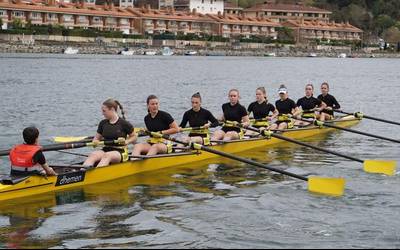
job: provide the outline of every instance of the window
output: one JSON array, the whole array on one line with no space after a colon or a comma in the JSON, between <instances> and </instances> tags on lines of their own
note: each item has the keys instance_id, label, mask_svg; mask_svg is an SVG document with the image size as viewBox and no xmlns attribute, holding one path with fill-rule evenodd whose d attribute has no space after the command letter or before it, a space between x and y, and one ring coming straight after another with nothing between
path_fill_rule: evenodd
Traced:
<instances>
[{"instance_id":1,"label":"window","mask_svg":"<svg viewBox=\"0 0 400 250\"><path fill-rule=\"evenodd\" d=\"M41 17L41 13L36 12L32 12L31 14L31 18L36 19L42 18Z\"/></svg>"},{"instance_id":2,"label":"window","mask_svg":"<svg viewBox=\"0 0 400 250\"><path fill-rule=\"evenodd\" d=\"M79 22L86 22L87 21L87 17L85 16L79 16Z\"/></svg>"},{"instance_id":3,"label":"window","mask_svg":"<svg viewBox=\"0 0 400 250\"><path fill-rule=\"evenodd\" d=\"M204 4L204 0L202 0L202 4Z\"/></svg>"},{"instance_id":4,"label":"window","mask_svg":"<svg viewBox=\"0 0 400 250\"><path fill-rule=\"evenodd\" d=\"M5 16L5 11L4 10L0 10L0 16Z\"/></svg>"},{"instance_id":5,"label":"window","mask_svg":"<svg viewBox=\"0 0 400 250\"><path fill-rule=\"evenodd\" d=\"M93 20L95 22L100 22L103 20L99 17L94 17Z\"/></svg>"},{"instance_id":6,"label":"window","mask_svg":"<svg viewBox=\"0 0 400 250\"><path fill-rule=\"evenodd\" d=\"M24 16L24 12L14 11L13 14L13 16L18 17L23 17Z\"/></svg>"}]
</instances>

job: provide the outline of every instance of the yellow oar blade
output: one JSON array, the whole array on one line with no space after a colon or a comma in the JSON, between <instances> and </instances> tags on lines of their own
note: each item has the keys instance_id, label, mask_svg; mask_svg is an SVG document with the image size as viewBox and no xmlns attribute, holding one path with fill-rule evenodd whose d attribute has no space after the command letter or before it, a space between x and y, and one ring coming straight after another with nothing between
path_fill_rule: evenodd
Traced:
<instances>
[{"instance_id":1,"label":"yellow oar blade","mask_svg":"<svg viewBox=\"0 0 400 250\"><path fill-rule=\"evenodd\" d=\"M314 177L309 177L308 184L308 189L310 192L332 196L343 196L345 188L345 179L341 178L332 178L324 177L312 176Z\"/></svg>"},{"instance_id":2,"label":"yellow oar blade","mask_svg":"<svg viewBox=\"0 0 400 250\"><path fill-rule=\"evenodd\" d=\"M65 143L76 142L81 141L87 138L88 137L55 137L53 138L55 142L60 143Z\"/></svg>"},{"instance_id":3,"label":"yellow oar blade","mask_svg":"<svg viewBox=\"0 0 400 250\"><path fill-rule=\"evenodd\" d=\"M364 162L364 171L370 173L384 174L390 176L392 176L396 174L397 162L395 161L374 160L367 160L365 161Z\"/></svg>"}]
</instances>

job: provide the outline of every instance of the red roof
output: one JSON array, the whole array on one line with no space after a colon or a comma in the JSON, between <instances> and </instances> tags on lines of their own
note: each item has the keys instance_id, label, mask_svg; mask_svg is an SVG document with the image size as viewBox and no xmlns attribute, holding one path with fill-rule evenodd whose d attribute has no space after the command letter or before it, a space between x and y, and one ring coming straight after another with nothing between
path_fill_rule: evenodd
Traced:
<instances>
[{"instance_id":1,"label":"red roof","mask_svg":"<svg viewBox=\"0 0 400 250\"><path fill-rule=\"evenodd\" d=\"M263 4L258 4L254 6L244 10L245 11L271 11L292 12L296 12L315 13L319 13L330 14L333 12L310 6L306 6L301 4L279 4L269 3L265 3Z\"/></svg>"},{"instance_id":2,"label":"red roof","mask_svg":"<svg viewBox=\"0 0 400 250\"><path fill-rule=\"evenodd\" d=\"M344 23L328 22L329 23L323 22L315 21L295 20L289 20L283 24L293 27L295 27L305 29L323 30L336 31L356 32L358 33L363 32L362 30L348 23Z\"/></svg>"}]
</instances>

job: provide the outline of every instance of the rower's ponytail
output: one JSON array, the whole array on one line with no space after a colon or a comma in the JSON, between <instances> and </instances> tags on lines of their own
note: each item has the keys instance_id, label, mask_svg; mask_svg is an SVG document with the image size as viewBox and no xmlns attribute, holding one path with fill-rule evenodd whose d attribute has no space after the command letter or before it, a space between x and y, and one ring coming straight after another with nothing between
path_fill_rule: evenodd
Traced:
<instances>
[{"instance_id":1,"label":"rower's ponytail","mask_svg":"<svg viewBox=\"0 0 400 250\"><path fill-rule=\"evenodd\" d=\"M122 118L125 120L126 120L125 113L124 109L120 102L117 100L115 100L116 103L119 107L121 111Z\"/></svg>"}]
</instances>

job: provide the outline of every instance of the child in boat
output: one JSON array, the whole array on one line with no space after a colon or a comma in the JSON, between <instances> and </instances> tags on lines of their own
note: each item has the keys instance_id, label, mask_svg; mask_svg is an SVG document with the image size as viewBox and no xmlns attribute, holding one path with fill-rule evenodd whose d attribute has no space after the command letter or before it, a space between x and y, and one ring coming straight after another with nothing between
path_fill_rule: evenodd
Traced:
<instances>
[{"instance_id":1,"label":"child in boat","mask_svg":"<svg viewBox=\"0 0 400 250\"><path fill-rule=\"evenodd\" d=\"M11 171L11 175L30 175L34 174L51 175L56 175L55 171L47 164L46 159L39 144L39 130L35 127L28 127L23 130L23 136L25 143L16 146L10 151Z\"/></svg>"}]
</instances>

